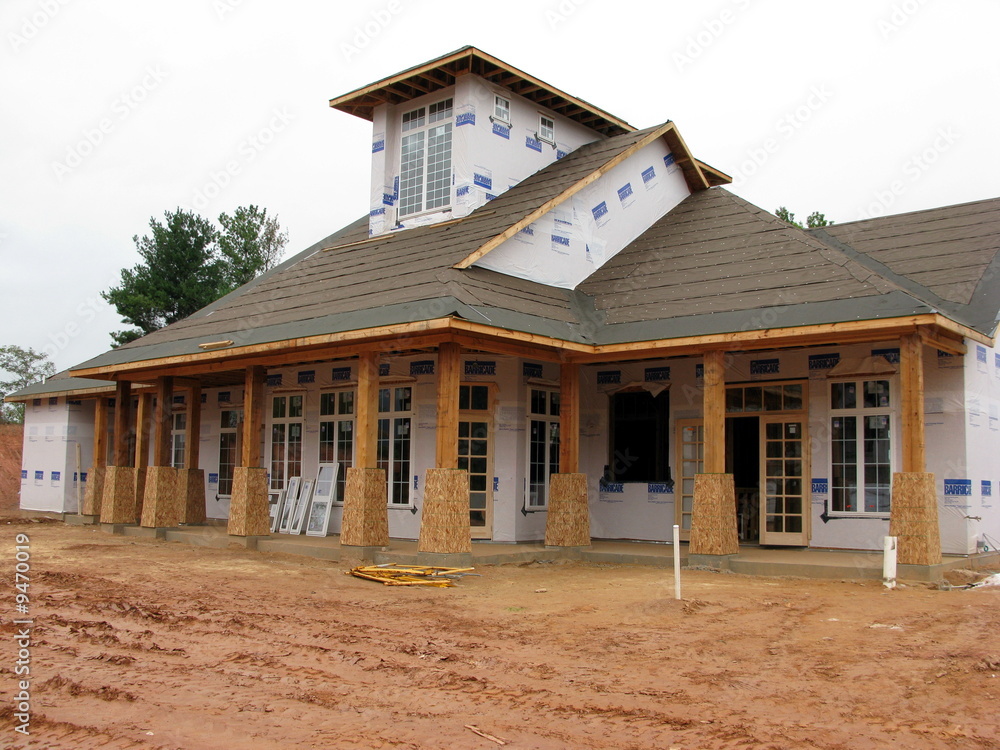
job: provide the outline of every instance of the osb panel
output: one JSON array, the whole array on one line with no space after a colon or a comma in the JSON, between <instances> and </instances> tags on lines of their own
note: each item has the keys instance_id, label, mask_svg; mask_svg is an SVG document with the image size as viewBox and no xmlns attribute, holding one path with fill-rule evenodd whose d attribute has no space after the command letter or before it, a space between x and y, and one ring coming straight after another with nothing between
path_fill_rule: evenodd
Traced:
<instances>
[{"instance_id":1,"label":"osb panel","mask_svg":"<svg viewBox=\"0 0 1000 750\"><path fill-rule=\"evenodd\" d=\"M104 486L101 508L101 522L113 524L133 524L135 520L134 468L125 466L108 466L105 471Z\"/></svg>"},{"instance_id":2,"label":"osb panel","mask_svg":"<svg viewBox=\"0 0 1000 750\"><path fill-rule=\"evenodd\" d=\"M571 474L553 474L550 478L548 510L545 537L545 545L550 546L581 547L591 545L587 479L587 475L580 473Z\"/></svg>"},{"instance_id":3,"label":"osb panel","mask_svg":"<svg viewBox=\"0 0 1000 750\"><path fill-rule=\"evenodd\" d=\"M472 553L469 514L469 495L468 474L465 470L432 468L427 471L418 551L433 553Z\"/></svg>"},{"instance_id":4,"label":"osb panel","mask_svg":"<svg viewBox=\"0 0 1000 750\"><path fill-rule=\"evenodd\" d=\"M893 477L889 535L897 537L897 562L901 564L922 565L936 565L942 562L940 535L937 510L937 497L933 473L914 473L896 473Z\"/></svg>"},{"instance_id":5,"label":"osb panel","mask_svg":"<svg viewBox=\"0 0 1000 750\"><path fill-rule=\"evenodd\" d=\"M351 467L347 471L340 541L341 545L370 547L387 546L389 542L388 525L386 472L382 469Z\"/></svg>"},{"instance_id":6,"label":"osb panel","mask_svg":"<svg viewBox=\"0 0 1000 750\"><path fill-rule=\"evenodd\" d=\"M106 466L94 466L89 469L85 490L83 508L80 512L84 515L100 516L104 489L104 483Z\"/></svg>"},{"instance_id":7,"label":"osb panel","mask_svg":"<svg viewBox=\"0 0 1000 750\"><path fill-rule=\"evenodd\" d=\"M178 491L185 500L180 522L189 525L203 524L206 519L204 470L198 469L178 469Z\"/></svg>"},{"instance_id":8,"label":"osb panel","mask_svg":"<svg viewBox=\"0 0 1000 750\"><path fill-rule=\"evenodd\" d=\"M136 467L134 471L134 510L135 514L133 520L129 523L141 523L142 514L144 505L144 497L146 482L146 477L147 467Z\"/></svg>"},{"instance_id":9,"label":"osb panel","mask_svg":"<svg viewBox=\"0 0 1000 750\"><path fill-rule=\"evenodd\" d=\"M266 536L270 534L270 524L267 479L266 469L258 467L235 467L234 471L228 530L228 534L236 536Z\"/></svg>"},{"instance_id":10,"label":"osb panel","mask_svg":"<svg viewBox=\"0 0 1000 750\"><path fill-rule=\"evenodd\" d=\"M155 528L176 527L180 521L184 498L178 492L177 470L172 467L160 466L147 467L141 526Z\"/></svg>"},{"instance_id":11,"label":"osb panel","mask_svg":"<svg viewBox=\"0 0 1000 750\"><path fill-rule=\"evenodd\" d=\"M698 474L695 478L695 483L689 547L689 554L714 555L738 554L739 547L736 520L734 479L732 474Z\"/></svg>"}]
</instances>

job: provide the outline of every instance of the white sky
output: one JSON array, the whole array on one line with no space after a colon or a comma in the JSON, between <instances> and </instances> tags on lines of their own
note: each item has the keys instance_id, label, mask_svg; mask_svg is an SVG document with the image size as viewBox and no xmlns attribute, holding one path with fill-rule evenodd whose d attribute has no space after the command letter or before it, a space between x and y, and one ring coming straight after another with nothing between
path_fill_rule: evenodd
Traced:
<instances>
[{"instance_id":1,"label":"white sky","mask_svg":"<svg viewBox=\"0 0 1000 750\"><path fill-rule=\"evenodd\" d=\"M734 192L770 211L784 204L802 220L816 208L840 222L1000 196L999 0L840 0L718 0L713 2L577 0L511 0L492 4L413 0L326 2L243 0L5 0L0 9L0 343L46 350L61 370L109 349L109 331L126 327L99 296L138 260L132 236L147 234L149 218L181 204L211 219L251 202L268 209L289 232L288 254L298 251L367 212L371 124L329 108L327 99L470 43L641 128L673 119L696 156L735 177ZM229 162L237 164L235 175L223 175Z\"/></svg>"}]
</instances>

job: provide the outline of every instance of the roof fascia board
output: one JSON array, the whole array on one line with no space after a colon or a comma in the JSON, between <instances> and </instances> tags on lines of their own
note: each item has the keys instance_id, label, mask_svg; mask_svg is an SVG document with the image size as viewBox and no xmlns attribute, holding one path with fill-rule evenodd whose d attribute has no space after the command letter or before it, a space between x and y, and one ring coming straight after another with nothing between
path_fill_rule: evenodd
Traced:
<instances>
[{"instance_id":1,"label":"roof fascia board","mask_svg":"<svg viewBox=\"0 0 1000 750\"><path fill-rule=\"evenodd\" d=\"M609 170L651 143L671 132L677 132L674 123L668 122L650 133L631 146L621 151L609 160L553 198L547 201L501 233L495 236L453 266L456 269L465 269L519 232L524 228L561 204L600 178ZM699 170L706 189L709 185ZM690 160L690 154L686 152L686 157ZM681 148L686 148L681 140Z\"/></svg>"}]
</instances>

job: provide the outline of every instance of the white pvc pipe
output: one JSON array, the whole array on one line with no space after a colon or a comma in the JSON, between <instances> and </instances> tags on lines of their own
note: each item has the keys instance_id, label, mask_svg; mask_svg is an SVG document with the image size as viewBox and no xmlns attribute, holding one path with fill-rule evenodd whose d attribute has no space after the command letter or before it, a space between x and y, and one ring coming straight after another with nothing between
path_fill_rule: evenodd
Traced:
<instances>
[{"instance_id":1,"label":"white pvc pipe","mask_svg":"<svg viewBox=\"0 0 1000 750\"><path fill-rule=\"evenodd\" d=\"M673 565L674 571L675 599L680 601L681 597L680 560L680 542L679 525L675 524L673 527Z\"/></svg>"},{"instance_id":2,"label":"white pvc pipe","mask_svg":"<svg viewBox=\"0 0 1000 750\"><path fill-rule=\"evenodd\" d=\"M885 536L884 541L883 574L883 582L886 587L891 589L896 587L897 565L897 537Z\"/></svg>"}]
</instances>

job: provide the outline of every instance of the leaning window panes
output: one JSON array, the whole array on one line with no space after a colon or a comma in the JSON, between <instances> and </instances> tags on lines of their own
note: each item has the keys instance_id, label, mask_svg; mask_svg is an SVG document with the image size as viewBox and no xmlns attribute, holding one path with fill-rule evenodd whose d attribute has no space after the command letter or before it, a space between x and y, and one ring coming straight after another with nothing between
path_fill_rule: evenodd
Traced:
<instances>
[{"instance_id":1,"label":"leaning window panes","mask_svg":"<svg viewBox=\"0 0 1000 750\"><path fill-rule=\"evenodd\" d=\"M527 503L528 508L543 508L547 506L549 477L559 471L559 433L560 395L558 391L539 388L531 388L529 394L529 441Z\"/></svg>"},{"instance_id":2,"label":"leaning window panes","mask_svg":"<svg viewBox=\"0 0 1000 750\"><path fill-rule=\"evenodd\" d=\"M343 503L347 469L353 465L354 455L355 409L354 405L355 393L352 389L321 393L320 402L319 449L318 463L335 463L339 464L336 486L336 502Z\"/></svg>"},{"instance_id":3,"label":"leaning window panes","mask_svg":"<svg viewBox=\"0 0 1000 750\"><path fill-rule=\"evenodd\" d=\"M412 388L408 386L379 389L379 411L377 445L377 467L385 470L387 475L389 505L406 506L410 504L412 401Z\"/></svg>"},{"instance_id":4,"label":"leaning window panes","mask_svg":"<svg viewBox=\"0 0 1000 750\"><path fill-rule=\"evenodd\" d=\"M831 489L831 512L884 514L890 511L890 497L892 470L891 449L891 392L890 381L884 379L831 382Z\"/></svg>"},{"instance_id":5,"label":"leaning window panes","mask_svg":"<svg viewBox=\"0 0 1000 750\"><path fill-rule=\"evenodd\" d=\"M403 114L402 123L399 211L400 217L450 205L451 187L452 125L453 102L451 98Z\"/></svg>"},{"instance_id":6,"label":"leaning window panes","mask_svg":"<svg viewBox=\"0 0 1000 750\"><path fill-rule=\"evenodd\" d=\"M272 411L270 465L270 488L276 490L284 489L289 478L301 475L302 468L303 412L303 394L273 396L272 401Z\"/></svg>"}]
</instances>

